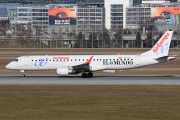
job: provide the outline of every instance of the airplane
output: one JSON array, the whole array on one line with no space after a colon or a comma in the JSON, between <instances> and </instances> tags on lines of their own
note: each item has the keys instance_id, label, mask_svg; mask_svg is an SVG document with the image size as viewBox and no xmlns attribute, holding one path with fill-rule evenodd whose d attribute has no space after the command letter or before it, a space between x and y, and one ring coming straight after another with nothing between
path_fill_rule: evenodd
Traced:
<instances>
[{"instance_id":1,"label":"airplane","mask_svg":"<svg viewBox=\"0 0 180 120\"><path fill-rule=\"evenodd\" d=\"M97 71L108 70L124 70L137 68L145 66L164 62L168 61L173 60L177 57L173 56L168 56L168 55L170 44L172 37L173 31L166 31L162 37L159 40L153 47L152 49L148 51L141 54L133 55L119 55L121 54L113 55L45 55L37 56L39 55L33 56L22 56L15 59L8 64L6 66L7 69L15 70L19 70L22 74L23 77L25 77L25 72L28 71L36 71L41 70L39 71L50 70L56 70L57 75L67 76L67 75L71 74L75 74L82 73L82 78L93 77L93 72Z\"/></svg>"}]
</instances>

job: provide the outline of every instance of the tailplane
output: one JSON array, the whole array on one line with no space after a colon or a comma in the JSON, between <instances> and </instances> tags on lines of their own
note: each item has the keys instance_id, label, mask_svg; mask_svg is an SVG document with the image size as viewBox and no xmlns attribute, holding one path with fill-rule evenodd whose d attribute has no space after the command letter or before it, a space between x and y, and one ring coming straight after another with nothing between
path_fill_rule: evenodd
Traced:
<instances>
[{"instance_id":1,"label":"tailplane","mask_svg":"<svg viewBox=\"0 0 180 120\"><path fill-rule=\"evenodd\" d=\"M172 37L173 31L166 31L164 34L159 40L153 47L152 49L148 51L141 54L141 55L145 55L158 56L158 57L163 56L168 56L169 49Z\"/></svg>"}]
</instances>

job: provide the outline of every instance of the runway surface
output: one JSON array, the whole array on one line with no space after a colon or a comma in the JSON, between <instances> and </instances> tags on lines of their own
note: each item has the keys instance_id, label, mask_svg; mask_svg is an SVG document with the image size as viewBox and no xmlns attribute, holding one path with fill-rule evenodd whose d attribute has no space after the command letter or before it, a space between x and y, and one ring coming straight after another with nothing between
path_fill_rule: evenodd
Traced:
<instances>
[{"instance_id":1,"label":"runway surface","mask_svg":"<svg viewBox=\"0 0 180 120\"><path fill-rule=\"evenodd\" d=\"M30 75L25 77L17 76L2 76L1 74L0 79L0 85L180 85L180 76L117 76L97 75L92 78L81 78L81 76L44 76L40 75L36 76L32 76Z\"/></svg>"}]
</instances>

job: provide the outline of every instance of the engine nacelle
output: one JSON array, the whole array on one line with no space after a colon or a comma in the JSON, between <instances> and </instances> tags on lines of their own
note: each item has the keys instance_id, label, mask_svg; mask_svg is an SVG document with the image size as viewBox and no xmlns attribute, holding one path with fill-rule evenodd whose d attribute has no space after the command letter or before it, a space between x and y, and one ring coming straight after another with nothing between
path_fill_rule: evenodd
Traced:
<instances>
[{"instance_id":1,"label":"engine nacelle","mask_svg":"<svg viewBox=\"0 0 180 120\"><path fill-rule=\"evenodd\" d=\"M70 70L66 67L59 67L61 68L57 68L56 73L57 71L57 75L67 75L72 71Z\"/></svg>"}]
</instances>

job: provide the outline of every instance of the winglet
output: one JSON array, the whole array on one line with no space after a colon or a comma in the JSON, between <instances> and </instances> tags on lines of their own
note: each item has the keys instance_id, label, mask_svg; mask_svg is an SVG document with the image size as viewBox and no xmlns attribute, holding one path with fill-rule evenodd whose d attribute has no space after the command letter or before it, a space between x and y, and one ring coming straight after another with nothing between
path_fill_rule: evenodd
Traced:
<instances>
[{"instance_id":1,"label":"winglet","mask_svg":"<svg viewBox=\"0 0 180 120\"><path fill-rule=\"evenodd\" d=\"M86 66L87 64L88 66L91 62L93 57L93 54L86 63L85 61Z\"/></svg>"}]
</instances>

